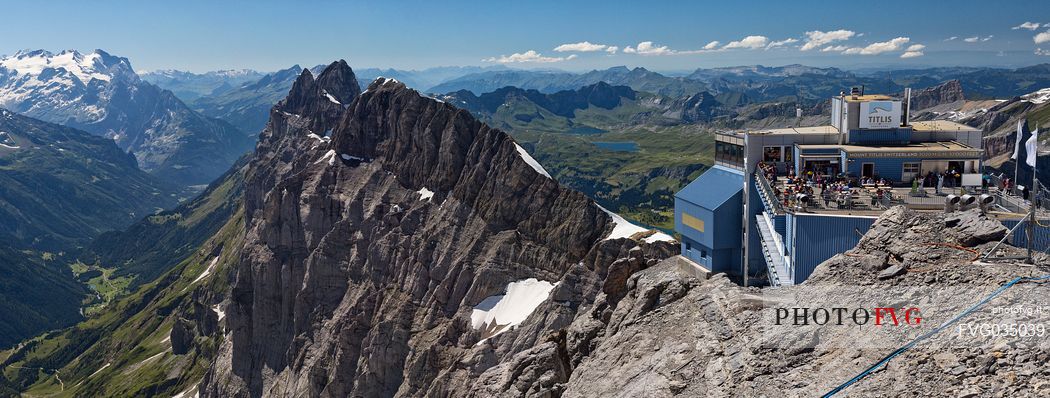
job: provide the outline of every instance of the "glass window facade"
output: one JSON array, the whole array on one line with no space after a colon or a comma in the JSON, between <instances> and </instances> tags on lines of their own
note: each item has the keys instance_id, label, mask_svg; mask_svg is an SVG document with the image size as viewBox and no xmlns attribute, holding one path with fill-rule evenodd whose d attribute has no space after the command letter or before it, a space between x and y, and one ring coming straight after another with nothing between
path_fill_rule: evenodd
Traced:
<instances>
[{"instance_id":1,"label":"glass window facade","mask_svg":"<svg viewBox=\"0 0 1050 398\"><path fill-rule=\"evenodd\" d=\"M715 145L715 162L738 168L744 168L744 146L716 140Z\"/></svg>"}]
</instances>

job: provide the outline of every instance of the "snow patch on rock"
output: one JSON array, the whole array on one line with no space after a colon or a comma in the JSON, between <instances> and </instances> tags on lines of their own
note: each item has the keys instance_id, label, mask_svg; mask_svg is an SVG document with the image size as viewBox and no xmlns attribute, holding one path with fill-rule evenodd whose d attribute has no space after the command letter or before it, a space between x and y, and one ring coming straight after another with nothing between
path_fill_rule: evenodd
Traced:
<instances>
[{"instance_id":1,"label":"snow patch on rock","mask_svg":"<svg viewBox=\"0 0 1050 398\"><path fill-rule=\"evenodd\" d=\"M324 94L329 101L338 105L343 105L336 98L325 90L322 90L323 96Z\"/></svg>"},{"instance_id":2,"label":"snow patch on rock","mask_svg":"<svg viewBox=\"0 0 1050 398\"><path fill-rule=\"evenodd\" d=\"M420 199L421 201L426 200L430 200L434 196L434 192L430 190L425 187L423 187L418 191L416 192L420 194Z\"/></svg>"},{"instance_id":3,"label":"snow patch on rock","mask_svg":"<svg viewBox=\"0 0 1050 398\"><path fill-rule=\"evenodd\" d=\"M217 304L212 307L212 309L216 312L218 321L222 321L224 319L225 315L225 311L222 310L221 304Z\"/></svg>"},{"instance_id":4,"label":"snow patch on rock","mask_svg":"<svg viewBox=\"0 0 1050 398\"><path fill-rule=\"evenodd\" d=\"M208 276L213 272L218 260L219 260L219 256L216 256L209 264L205 271L200 274L191 284L194 284L202 280Z\"/></svg>"},{"instance_id":5,"label":"snow patch on rock","mask_svg":"<svg viewBox=\"0 0 1050 398\"><path fill-rule=\"evenodd\" d=\"M538 161L537 161L522 147L519 144L515 143L516 150L524 161L528 164L535 170L548 178L551 178L550 174L543 168Z\"/></svg>"},{"instance_id":6,"label":"snow patch on rock","mask_svg":"<svg viewBox=\"0 0 1050 398\"><path fill-rule=\"evenodd\" d=\"M365 158L355 156L347 154L341 154L340 157L345 160L354 160L360 162L366 162Z\"/></svg>"},{"instance_id":7,"label":"snow patch on rock","mask_svg":"<svg viewBox=\"0 0 1050 398\"><path fill-rule=\"evenodd\" d=\"M653 243L661 241L672 242L677 241L673 237L665 233L659 231L645 238L644 241L647 243Z\"/></svg>"},{"instance_id":8,"label":"snow patch on rock","mask_svg":"<svg viewBox=\"0 0 1050 398\"><path fill-rule=\"evenodd\" d=\"M1038 90L1032 93L1026 94L1021 96L1022 99L1035 104L1041 104L1045 103L1050 100L1050 88L1046 88Z\"/></svg>"},{"instance_id":9,"label":"snow patch on rock","mask_svg":"<svg viewBox=\"0 0 1050 398\"><path fill-rule=\"evenodd\" d=\"M474 307L471 314L471 326L475 329L482 329L485 339L495 336L520 324L544 301L549 297L550 293L556 285L546 281L539 281L535 277L508 283L504 294L490 296Z\"/></svg>"},{"instance_id":10,"label":"snow patch on rock","mask_svg":"<svg viewBox=\"0 0 1050 398\"><path fill-rule=\"evenodd\" d=\"M336 151L334 150L329 150L321 158L316 161L315 160L315 164L321 163L322 162L327 161L329 165L334 165L335 163L335 159Z\"/></svg>"},{"instance_id":11,"label":"snow patch on rock","mask_svg":"<svg viewBox=\"0 0 1050 398\"><path fill-rule=\"evenodd\" d=\"M184 391L172 396L172 398L199 398L199 383ZM192 395L189 394L192 392Z\"/></svg>"},{"instance_id":12,"label":"snow patch on rock","mask_svg":"<svg viewBox=\"0 0 1050 398\"><path fill-rule=\"evenodd\" d=\"M603 240L611 240L623 238L629 238L635 234L649 231L649 230L631 223L619 215L606 209L598 204L600 209L608 214L612 218L614 225L612 232Z\"/></svg>"}]
</instances>

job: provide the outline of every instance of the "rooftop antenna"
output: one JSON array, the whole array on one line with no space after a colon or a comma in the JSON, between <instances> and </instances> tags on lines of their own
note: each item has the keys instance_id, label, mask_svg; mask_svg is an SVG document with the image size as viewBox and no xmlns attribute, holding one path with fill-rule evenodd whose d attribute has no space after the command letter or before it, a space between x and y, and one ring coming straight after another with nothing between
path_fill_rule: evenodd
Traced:
<instances>
[{"instance_id":1,"label":"rooftop antenna","mask_svg":"<svg viewBox=\"0 0 1050 398\"><path fill-rule=\"evenodd\" d=\"M840 99L839 104L840 108L839 113L839 125L838 144L843 146L844 136L846 131L848 131L848 119L845 114L848 109L848 105L846 104L845 95L844 93L840 93ZM854 86L851 90L851 95L855 98L856 89Z\"/></svg>"}]
</instances>

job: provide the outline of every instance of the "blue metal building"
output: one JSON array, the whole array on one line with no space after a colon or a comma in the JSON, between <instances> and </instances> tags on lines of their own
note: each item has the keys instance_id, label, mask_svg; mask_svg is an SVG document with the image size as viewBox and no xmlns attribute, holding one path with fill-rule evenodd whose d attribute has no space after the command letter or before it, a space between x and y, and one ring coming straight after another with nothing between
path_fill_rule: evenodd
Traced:
<instances>
[{"instance_id":1,"label":"blue metal building","mask_svg":"<svg viewBox=\"0 0 1050 398\"><path fill-rule=\"evenodd\" d=\"M744 175L741 171L726 167L716 165L684 188L675 195L675 229L680 233L682 242L682 255L715 272L733 272L732 266L740 263L742 252L741 234Z\"/></svg>"}]
</instances>

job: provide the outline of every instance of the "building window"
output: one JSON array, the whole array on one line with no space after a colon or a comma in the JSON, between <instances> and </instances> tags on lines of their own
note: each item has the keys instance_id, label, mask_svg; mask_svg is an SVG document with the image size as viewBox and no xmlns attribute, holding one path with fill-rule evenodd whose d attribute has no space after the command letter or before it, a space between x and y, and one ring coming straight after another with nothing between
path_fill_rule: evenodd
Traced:
<instances>
[{"instance_id":1,"label":"building window","mask_svg":"<svg viewBox=\"0 0 1050 398\"><path fill-rule=\"evenodd\" d=\"M916 162L906 162L904 163L903 164L903 173L907 174L912 173L919 173L920 169L920 163Z\"/></svg>"},{"instance_id":2,"label":"building window","mask_svg":"<svg viewBox=\"0 0 1050 398\"><path fill-rule=\"evenodd\" d=\"M707 258L707 254L706 250L701 250L701 258L705 258L705 259Z\"/></svg>"},{"instance_id":3,"label":"building window","mask_svg":"<svg viewBox=\"0 0 1050 398\"><path fill-rule=\"evenodd\" d=\"M687 252L691 252L691 243L687 242L686 243L686 248Z\"/></svg>"},{"instance_id":4,"label":"building window","mask_svg":"<svg viewBox=\"0 0 1050 398\"><path fill-rule=\"evenodd\" d=\"M716 155L715 160L718 162L741 168L743 167L743 146L721 141L716 141L715 146Z\"/></svg>"},{"instance_id":5,"label":"building window","mask_svg":"<svg viewBox=\"0 0 1050 398\"><path fill-rule=\"evenodd\" d=\"M763 162L783 162L782 153L782 146L768 146L763 148Z\"/></svg>"},{"instance_id":6,"label":"building window","mask_svg":"<svg viewBox=\"0 0 1050 398\"><path fill-rule=\"evenodd\" d=\"M793 150L793 146L784 146L784 162L794 162Z\"/></svg>"}]
</instances>

